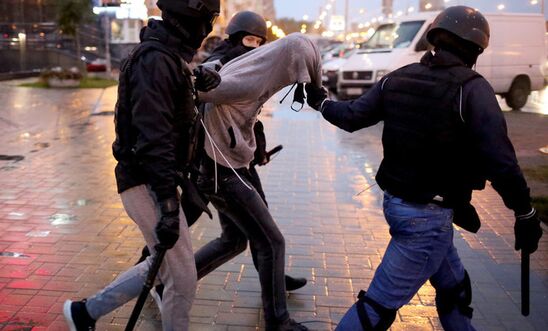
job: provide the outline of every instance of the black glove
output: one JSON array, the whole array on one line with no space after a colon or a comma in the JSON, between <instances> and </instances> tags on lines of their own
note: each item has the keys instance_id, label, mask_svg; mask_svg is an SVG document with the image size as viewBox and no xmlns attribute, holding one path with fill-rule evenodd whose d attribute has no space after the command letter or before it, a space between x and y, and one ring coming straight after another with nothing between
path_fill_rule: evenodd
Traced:
<instances>
[{"instance_id":1,"label":"black glove","mask_svg":"<svg viewBox=\"0 0 548 331\"><path fill-rule=\"evenodd\" d=\"M305 88L307 95L307 102L309 106L316 110L320 110L321 105L324 100L328 97L328 94L326 89L322 87L318 87L312 84L307 84L306 83Z\"/></svg>"},{"instance_id":2,"label":"black glove","mask_svg":"<svg viewBox=\"0 0 548 331\"><path fill-rule=\"evenodd\" d=\"M208 66L199 65L193 72L196 77L195 86L198 91L206 92L211 90L217 87L221 82L221 77L215 69Z\"/></svg>"},{"instance_id":3,"label":"black glove","mask_svg":"<svg viewBox=\"0 0 548 331\"><path fill-rule=\"evenodd\" d=\"M518 250L522 249L523 252L531 254L537 250L539 241L542 236L543 232L540 226L540 220L534 207L531 212L525 215L520 216L516 216L516 221L514 226L515 240L515 249Z\"/></svg>"},{"instance_id":4,"label":"black glove","mask_svg":"<svg viewBox=\"0 0 548 331\"><path fill-rule=\"evenodd\" d=\"M266 150L266 137L264 131L264 126L261 121L257 120L254 126L254 132L256 143L256 149L254 153L254 158L252 162L253 165L257 165L262 166L269 162L269 156Z\"/></svg>"},{"instance_id":5,"label":"black glove","mask_svg":"<svg viewBox=\"0 0 548 331\"><path fill-rule=\"evenodd\" d=\"M176 198L171 198L166 200L159 202L160 206L161 216L160 220L157 224L155 229L156 235L159 241L161 246L166 249L170 249L174 246L177 241L179 237L179 203Z\"/></svg>"}]
</instances>

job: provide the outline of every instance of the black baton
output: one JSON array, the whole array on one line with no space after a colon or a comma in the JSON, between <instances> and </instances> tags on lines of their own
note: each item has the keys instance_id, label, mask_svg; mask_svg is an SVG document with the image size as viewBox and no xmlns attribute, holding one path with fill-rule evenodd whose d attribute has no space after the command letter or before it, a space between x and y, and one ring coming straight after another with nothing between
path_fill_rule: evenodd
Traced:
<instances>
[{"instance_id":1,"label":"black baton","mask_svg":"<svg viewBox=\"0 0 548 331\"><path fill-rule=\"evenodd\" d=\"M136 304L133 310L127 325L124 331L132 331L135 326L139 316L143 308L149 293L152 288L157 274L159 270L165 255L166 249L158 245L155 248L156 252L143 287Z\"/></svg>"},{"instance_id":2,"label":"black baton","mask_svg":"<svg viewBox=\"0 0 548 331\"><path fill-rule=\"evenodd\" d=\"M269 160L270 160L271 156L279 152L283 149L283 147L282 145L278 145L272 149L271 150L266 152L267 158ZM258 165L256 164L258 163L254 160L252 160L250 164L252 166ZM266 163L271 162L269 161Z\"/></svg>"},{"instance_id":3,"label":"black baton","mask_svg":"<svg viewBox=\"0 0 548 331\"><path fill-rule=\"evenodd\" d=\"M525 252L522 247L521 254L521 311L523 316L528 316L530 311L529 312L530 304L530 288L529 284L530 276L530 254Z\"/></svg>"}]
</instances>

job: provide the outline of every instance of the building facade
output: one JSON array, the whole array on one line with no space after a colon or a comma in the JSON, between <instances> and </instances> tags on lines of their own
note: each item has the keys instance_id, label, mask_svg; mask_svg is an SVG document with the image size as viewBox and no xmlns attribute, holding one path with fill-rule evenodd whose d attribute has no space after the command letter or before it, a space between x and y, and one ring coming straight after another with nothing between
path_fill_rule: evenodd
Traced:
<instances>
[{"instance_id":1,"label":"building facade","mask_svg":"<svg viewBox=\"0 0 548 331\"><path fill-rule=\"evenodd\" d=\"M255 11L267 19L273 20L276 14L274 4L274 0L221 0L221 12L214 29L213 33L217 35L223 35L224 29L233 15L240 11L247 10ZM144 0L148 11L148 16L161 16L161 13L156 4L158 0Z\"/></svg>"},{"instance_id":2,"label":"building facade","mask_svg":"<svg viewBox=\"0 0 548 331\"><path fill-rule=\"evenodd\" d=\"M229 19L231 17L236 13L240 11L246 10L250 10L256 12L261 15L267 19L274 20L276 15L273 0L222 0L222 8L224 16Z\"/></svg>"}]
</instances>

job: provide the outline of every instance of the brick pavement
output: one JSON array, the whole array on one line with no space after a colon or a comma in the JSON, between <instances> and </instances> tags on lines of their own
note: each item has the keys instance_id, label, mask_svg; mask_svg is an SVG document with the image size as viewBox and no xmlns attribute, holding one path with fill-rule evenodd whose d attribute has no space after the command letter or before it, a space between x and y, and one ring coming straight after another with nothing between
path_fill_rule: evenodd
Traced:
<instances>
[{"instance_id":1,"label":"brick pavement","mask_svg":"<svg viewBox=\"0 0 548 331\"><path fill-rule=\"evenodd\" d=\"M3 84L0 94L0 154L23 155L23 161L0 161L0 252L21 253L20 257L0 256L0 330L66 330L61 313L62 302L67 298L80 298L94 293L135 262L143 242L137 229L126 215L116 194L110 145L113 139L112 116L88 116L92 112L99 113L111 111L115 100L115 88L101 90L45 90L18 88ZM295 113L272 102L262 112L270 147L280 143L286 148L271 164L260 170L273 215L286 237L287 247L286 265L289 275L308 277L309 285L290 294L288 302L291 315L314 330L331 330L353 301L358 289L367 288L390 236L381 211L381 191L375 186L359 194L374 182L373 177L381 158L380 126L350 134L340 131L320 120L317 113L307 110ZM531 295L531 316L523 319L519 312L519 257L513 250L513 217L490 187L475 196L474 200L484 224L477 236L457 230L455 242L473 281L474 290L475 324L478 330L548 330L548 237L544 236L538 253L532 256ZM200 281L192 313L192 330L255 330L262 325L259 285L248 251ZM406 307L400 310L391 330L441 330L434 306L434 290L426 284ZM195 249L220 233L218 223L204 218L191 229ZM100 320L98 330L122 330L134 305L128 304ZM146 304L139 330L160 330L157 309L151 301Z\"/></svg>"}]
</instances>

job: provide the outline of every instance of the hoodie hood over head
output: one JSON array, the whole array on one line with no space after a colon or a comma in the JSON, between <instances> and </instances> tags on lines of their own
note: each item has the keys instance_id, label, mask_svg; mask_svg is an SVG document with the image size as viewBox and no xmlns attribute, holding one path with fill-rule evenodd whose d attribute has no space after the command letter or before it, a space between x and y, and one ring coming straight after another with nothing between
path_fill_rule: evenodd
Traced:
<instances>
[{"instance_id":1,"label":"hoodie hood over head","mask_svg":"<svg viewBox=\"0 0 548 331\"><path fill-rule=\"evenodd\" d=\"M220 71L222 81L218 87L206 93L200 93L201 101L210 103L206 105L205 120L206 125L215 142L230 161L230 165L221 157L217 157L217 162L224 166L231 166L236 168L247 167L253 158L256 146L253 128L262 105L271 97L285 87L297 83L311 83L321 87L321 57L315 44L307 36L295 33L283 38L253 50L227 63ZM212 158L213 154L210 142L206 141L205 148L208 155Z\"/></svg>"}]
</instances>

